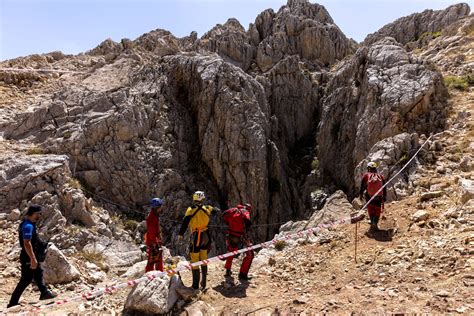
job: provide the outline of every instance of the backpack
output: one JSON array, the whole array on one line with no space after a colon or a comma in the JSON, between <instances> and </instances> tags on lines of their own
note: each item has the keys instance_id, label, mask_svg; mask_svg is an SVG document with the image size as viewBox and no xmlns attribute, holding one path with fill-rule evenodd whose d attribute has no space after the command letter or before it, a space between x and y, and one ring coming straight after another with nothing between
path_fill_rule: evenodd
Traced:
<instances>
[{"instance_id":1,"label":"backpack","mask_svg":"<svg viewBox=\"0 0 474 316\"><path fill-rule=\"evenodd\" d=\"M379 190L381 191L377 194L379 195L383 195L383 191L379 189L383 188L383 177L381 174L375 173L368 173L367 182L367 192L371 197L375 195Z\"/></svg>"},{"instance_id":2,"label":"backpack","mask_svg":"<svg viewBox=\"0 0 474 316\"><path fill-rule=\"evenodd\" d=\"M232 208L224 212L224 216L223 219L228 225L228 233L239 236L243 235L245 232L245 214L240 209L236 208Z\"/></svg>"}]
</instances>

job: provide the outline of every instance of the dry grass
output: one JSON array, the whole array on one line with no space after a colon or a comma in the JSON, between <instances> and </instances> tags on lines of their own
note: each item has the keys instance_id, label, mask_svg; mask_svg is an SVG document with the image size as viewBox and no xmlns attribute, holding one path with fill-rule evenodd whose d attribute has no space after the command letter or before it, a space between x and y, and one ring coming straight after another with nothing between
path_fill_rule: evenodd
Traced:
<instances>
[{"instance_id":1,"label":"dry grass","mask_svg":"<svg viewBox=\"0 0 474 316\"><path fill-rule=\"evenodd\" d=\"M28 149L27 148L26 154L29 155L41 155L45 154L45 153L44 149L43 149L39 147L32 147Z\"/></svg>"},{"instance_id":2,"label":"dry grass","mask_svg":"<svg viewBox=\"0 0 474 316\"><path fill-rule=\"evenodd\" d=\"M106 269L105 258L105 256L101 253L103 252L95 251L80 251L79 254L80 258L89 262L93 263L103 270Z\"/></svg>"},{"instance_id":3,"label":"dry grass","mask_svg":"<svg viewBox=\"0 0 474 316\"><path fill-rule=\"evenodd\" d=\"M72 178L70 179L69 179L67 183L68 183L69 186L75 189L77 189L81 190L83 188L82 185L77 179Z\"/></svg>"},{"instance_id":4,"label":"dry grass","mask_svg":"<svg viewBox=\"0 0 474 316\"><path fill-rule=\"evenodd\" d=\"M279 251L281 251L287 246L287 242L283 240L281 240L277 241L274 245L275 249Z\"/></svg>"}]
</instances>

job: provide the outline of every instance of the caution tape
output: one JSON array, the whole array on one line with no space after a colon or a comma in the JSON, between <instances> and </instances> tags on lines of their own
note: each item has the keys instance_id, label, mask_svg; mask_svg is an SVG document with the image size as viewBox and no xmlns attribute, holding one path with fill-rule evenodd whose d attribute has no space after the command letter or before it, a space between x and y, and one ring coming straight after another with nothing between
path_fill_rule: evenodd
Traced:
<instances>
[{"instance_id":1,"label":"caution tape","mask_svg":"<svg viewBox=\"0 0 474 316\"><path fill-rule=\"evenodd\" d=\"M4 71L21 72L46 72L65 73L70 73L85 74L88 72L78 71L67 70L49 69L35 69L15 68L0 68L0 71Z\"/></svg>"},{"instance_id":2,"label":"caution tape","mask_svg":"<svg viewBox=\"0 0 474 316\"><path fill-rule=\"evenodd\" d=\"M69 298L59 300L33 308L27 311L18 314L21 315L26 315L30 313L36 313L51 307L59 306L73 302L90 300L105 294L112 295L122 288L133 287L140 283L152 280L165 275L172 275L185 270L191 270L196 267L213 263L218 262L229 257L233 256L261 248L266 248L272 246L280 241L284 241L296 238L302 238L319 230L323 229L327 229L337 225L347 224L351 223L351 219L338 220L330 223L317 225L316 227L310 228L296 233L290 234L262 243L254 245L234 251L212 257L198 262L181 265L180 267L168 269L162 272L158 271L149 272L142 277L99 289L85 292Z\"/></svg>"},{"instance_id":3,"label":"caution tape","mask_svg":"<svg viewBox=\"0 0 474 316\"><path fill-rule=\"evenodd\" d=\"M185 270L191 270L195 267L221 261L226 258L261 248L266 248L280 241L284 241L296 238L302 238L319 230L323 229L327 229L337 225L348 224L352 223L352 218L338 220L330 223L320 224L312 228L306 229L296 233L290 234L262 243L254 245L220 255L215 256L198 262L186 264L176 268L168 269L162 272L158 271L149 272L144 276L137 279L131 280L114 285L83 293L73 297L60 300L33 308L28 311L20 313L19 315L24 315L41 311L45 309L66 304L72 302L92 299L105 294L112 295L122 288L133 287L140 283L158 278L165 275L172 275ZM377 192L360 210L366 208L374 198L408 166L432 137L432 134L423 144L403 168L381 187Z\"/></svg>"}]
</instances>

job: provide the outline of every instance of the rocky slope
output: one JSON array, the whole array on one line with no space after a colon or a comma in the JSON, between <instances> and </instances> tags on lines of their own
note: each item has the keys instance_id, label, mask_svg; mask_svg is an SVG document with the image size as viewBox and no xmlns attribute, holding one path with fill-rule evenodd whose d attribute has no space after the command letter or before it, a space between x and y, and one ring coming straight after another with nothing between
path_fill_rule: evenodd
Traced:
<instances>
[{"instance_id":1,"label":"rocky slope","mask_svg":"<svg viewBox=\"0 0 474 316\"><path fill-rule=\"evenodd\" d=\"M262 266L255 282L246 290L245 286L229 287L216 275L212 277L212 289L201 297L201 301L188 307L218 312L233 309L238 301L241 313L270 310L325 312L365 311L363 301L354 301L357 292L369 289L367 300L382 296L385 305L377 304L370 310L399 312L399 297L412 304L410 311L470 311L470 303L461 304L468 290L446 280L440 271L425 297L415 295L418 287L409 285L409 277L397 277L419 253L412 249L427 249L411 266L422 280L445 266L435 259L443 250L432 245L429 236L437 236L455 260L456 282L468 279L466 252L454 250L460 242L472 243L468 236L473 218L469 185L472 178L472 93L446 89L442 75L468 76L472 71L472 19L467 5L457 5L440 12L428 11L398 20L376 32L359 45L344 36L324 7L304 0L291 0L277 12L266 10L246 30L233 18L197 39L196 33L181 39L164 30L155 30L134 40L125 39L118 43L108 40L83 55L71 56L55 53L18 58L0 63L0 68L47 68L71 72L24 72L0 71L0 211L2 215L4 251L12 261L17 254L15 231L21 209L31 201L46 205L47 218L41 225L42 234L56 243L58 250L51 259L61 272L51 271L58 290L82 290L118 276L143 257L137 245L143 233L143 225L118 216L143 220L147 202L151 196L164 196L166 203L163 221L165 240L174 253L183 253L186 247L175 244L177 224L190 200L193 190L206 190L211 202L224 208L245 200L255 205L253 239L259 242L273 237L282 222L293 220L280 231L293 231L353 212L349 202L357 189L360 174L368 160L378 160L386 178L394 174L432 132L436 138L413 165L390 188L385 227L396 231L386 250L375 251L376 242L361 235L361 249L367 252L359 265L350 264L352 234L349 227L307 241L325 246L307 245L297 249L302 266L288 265L282 258L297 250L292 245L282 252L262 251L257 262L273 261L272 267ZM114 298L80 305L80 310L121 310L126 294L122 292ZM2 260L4 302L13 287L17 271ZM444 284L452 291L437 301L427 298ZM321 297L320 288L335 287L330 299L312 301L310 297ZM427 209L430 221L410 219L417 209ZM222 252L222 231L215 230L217 252ZM410 40L442 28L441 36ZM414 245L414 239L420 233L426 233L426 243ZM383 253L389 263L365 259ZM329 280L343 268L345 277ZM178 312L186 303L180 299L174 311ZM454 200L443 193L449 190L456 192ZM318 268L325 277L313 278ZM296 273L302 277L292 280L290 273ZM59 280L57 275L68 275L67 280ZM448 231L453 240L442 239ZM262 297L262 287L270 294ZM162 283L150 285L161 289Z\"/></svg>"}]
</instances>

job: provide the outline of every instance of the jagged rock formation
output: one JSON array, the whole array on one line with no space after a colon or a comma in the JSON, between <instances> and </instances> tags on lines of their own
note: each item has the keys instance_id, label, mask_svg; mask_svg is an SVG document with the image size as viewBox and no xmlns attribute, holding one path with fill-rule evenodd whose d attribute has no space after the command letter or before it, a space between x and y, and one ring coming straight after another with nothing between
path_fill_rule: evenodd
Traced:
<instances>
[{"instance_id":1,"label":"jagged rock formation","mask_svg":"<svg viewBox=\"0 0 474 316\"><path fill-rule=\"evenodd\" d=\"M75 57L57 56L59 65L71 64L69 69L89 71L87 75L65 75L71 84L56 91L0 126L5 138L33 142L50 154L67 155L75 175L87 189L86 195L94 199L101 197L112 202L107 207L124 212L139 212L151 196L158 195L167 198L165 218L180 219L192 191L202 189L208 193L211 202L225 208L242 201L253 202L257 211L253 216L257 223L272 223L307 216L314 211L314 192L322 187L343 189L351 196L359 183L354 181L355 169L377 142L404 132L426 134L443 128L446 112L446 92L439 73L421 59L415 57L393 39L386 38L355 50L356 44L345 37L322 6L303 1L290 1L277 12L265 10L246 31L235 18L217 26L198 39L195 33L180 40L165 30L155 30L132 41L125 39L118 43L107 40L86 54ZM61 193L63 208L69 209L82 192L67 190ZM91 227L94 221L79 211L73 211L78 220ZM264 239L276 231L276 227L256 231L257 239ZM168 241L172 240L176 227L165 223ZM31 190L22 199L29 199L40 190ZM438 22L448 26L454 17ZM464 8L455 17L459 18L467 14ZM13 199L10 208L18 207L18 202ZM25 63L26 58L9 63ZM77 207L87 210L87 203Z\"/></svg>"},{"instance_id":2,"label":"jagged rock formation","mask_svg":"<svg viewBox=\"0 0 474 316\"><path fill-rule=\"evenodd\" d=\"M398 218L390 226L385 218L381 224L397 237L400 243L386 243L383 251L364 239L365 253L357 264L352 264L350 244L353 233L347 226L287 242L282 252L273 247L262 250L255 259L252 271L259 271L260 285L248 287L249 295L267 301L262 292L280 295L279 287L309 291L332 289L328 295L340 296L340 303L315 302L319 312L366 309L369 301L383 303L371 310L387 311L386 302L399 306L397 295L425 311L466 311L470 308L446 309L453 301L436 301L451 295L431 289L419 300L418 276L436 279L438 272L449 270L456 283L456 299L468 295L468 287L460 289L463 270L470 268L465 247L473 239L468 236L473 207L472 155L466 151L474 146L469 137L469 111L448 118L449 106L441 75L433 63L452 74L468 75L472 68L472 18L466 5L453 6L442 12L426 12L398 20L359 45L345 37L323 7L304 0L291 0L277 12L265 10L246 31L235 18L199 37L194 32L184 38L175 38L170 32L157 29L134 40L124 39L118 43L108 40L84 54L69 57L60 53L30 56L0 63L2 67L50 68L76 70L84 73L0 73L0 120L0 241L7 255L0 263L0 268L18 257L15 229L28 202L44 205L44 219L39 223L41 236L55 243L51 265L64 272L50 271L50 282L67 282L81 278L59 288L82 286L86 291L112 275L132 278L144 271L144 254L136 247L146 228L144 223L133 223L132 233L126 231L115 215L124 213L142 220L150 196L164 196L166 203L162 219L165 241L173 253L184 253L186 245L174 243L178 224L170 220L180 220L194 190L205 190L210 202L224 208L243 201L254 204L253 218L256 224L278 223L267 227L257 225L252 236L255 242L273 237L282 221L292 220L280 228L280 236L348 216L362 206L361 200L349 202L357 191L361 173L370 159L381 163L380 171L388 178L394 174L430 134L444 129L446 124L454 124L456 132L438 132L410 168L389 188L389 200L407 199L401 202L387 203L385 216ZM168 312L178 298L168 278L137 285L126 302L126 312ZM214 289L226 294L225 284L209 290L214 306L196 303L187 312L200 311L227 311ZM367 299L355 304L347 298L360 296L360 287L368 288ZM310 304L307 291L288 304ZM6 279L19 274L15 266L1 272ZM79 305L79 310L107 310L104 306ZM253 303L243 299L244 312L255 312ZM221 282L221 271L209 275L214 285ZM395 275L409 275L401 287ZM215 233L217 248L223 245L223 237ZM456 236L444 245L445 235L454 232ZM176 304L181 310L186 300L181 292L182 299ZM300 263L296 266L287 262L288 256ZM114 303L122 309L125 296ZM470 141L457 142L458 133ZM436 284L445 288L444 275ZM432 33L442 27L441 35Z\"/></svg>"},{"instance_id":3,"label":"jagged rock formation","mask_svg":"<svg viewBox=\"0 0 474 316\"><path fill-rule=\"evenodd\" d=\"M387 38L376 43L369 48L361 47L353 57L340 65L326 88L328 92L323 101L323 109L318 136L319 156L322 169L325 176L329 177L350 192L356 188L353 179L354 167L367 156L371 147L380 140L408 131L428 134L432 131L441 130L447 114L446 103L447 91L444 87L441 75L407 53L403 47L392 39Z\"/></svg>"},{"instance_id":4,"label":"jagged rock formation","mask_svg":"<svg viewBox=\"0 0 474 316\"><path fill-rule=\"evenodd\" d=\"M428 33L442 32L452 24L465 17L469 16L470 12L470 6L464 3L453 5L444 10L440 10L436 11L432 10L426 10L421 13L415 13L409 16L403 17L383 27L378 31L372 34L369 34L364 41L364 45L370 45L385 37L393 37L400 43L404 45L409 43L418 41L422 37L429 35Z\"/></svg>"},{"instance_id":5,"label":"jagged rock formation","mask_svg":"<svg viewBox=\"0 0 474 316\"><path fill-rule=\"evenodd\" d=\"M474 47L474 15L472 14L459 20L443 30L436 38L432 38L421 45L417 45L420 49L419 56L432 62L445 74L457 76L473 75L474 63L472 56Z\"/></svg>"}]
</instances>

